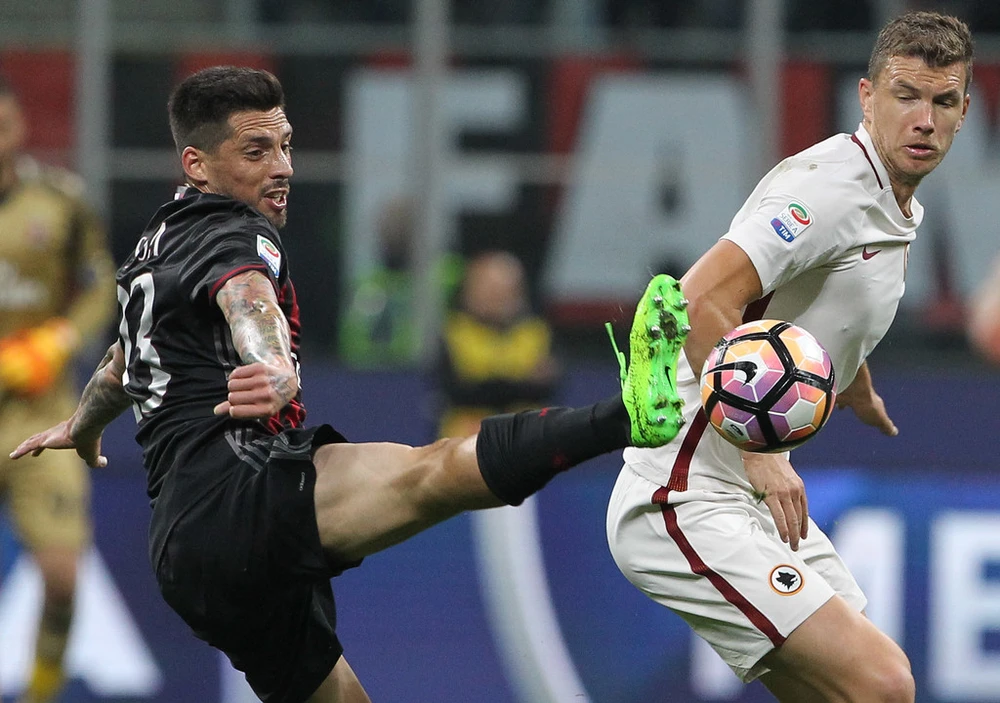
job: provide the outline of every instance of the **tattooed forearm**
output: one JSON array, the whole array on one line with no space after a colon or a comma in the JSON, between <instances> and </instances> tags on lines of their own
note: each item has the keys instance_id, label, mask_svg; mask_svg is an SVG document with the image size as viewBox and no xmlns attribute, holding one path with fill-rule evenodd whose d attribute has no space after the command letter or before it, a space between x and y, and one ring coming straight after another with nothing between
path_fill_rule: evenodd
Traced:
<instances>
[{"instance_id":1,"label":"tattooed forearm","mask_svg":"<svg viewBox=\"0 0 1000 703\"><path fill-rule=\"evenodd\" d=\"M130 405L130 400L122 385L122 374L124 370L124 354L119 343L115 342L109 349L85 387L73 419L71 434L75 436L87 436L101 433L105 427Z\"/></svg>"},{"instance_id":2,"label":"tattooed forearm","mask_svg":"<svg viewBox=\"0 0 1000 703\"><path fill-rule=\"evenodd\" d=\"M298 391L297 375L292 357L290 334L288 323L278 304L272 284L261 272L253 271L233 277L224 285L217 295L217 301L229 325L234 345L241 360L245 363L261 362L275 368L271 383L275 390L286 400L290 400Z\"/></svg>"},{"instance_id":3,"label":"tattooed forearm","mask_svg":"<svg viewBox=\"0 0 1000 703\"><path fill-rule=\"evenodd\" d=\"M246 363L261 362L270 364L291 366L290 335L287 322L276 301L272 285L264 275L254 270L234 277L227 282L218 293L217 300L230 327L234 344L241 359Z\"/></svg>"},{"instance_id":4,"label":"tattooed forearm","mask_svg":"<svg viewBox=\"0 0 1000 703\"><path fill-rule=\"evenodd\" d=\"M290 343L287 323L279 310L272 309L263 301L254 301L243 299L236 299L231 306L229 316L234 345L241 359L246 363L259 362L279 364L290 360Z\"/></svg>"}]
</instances>

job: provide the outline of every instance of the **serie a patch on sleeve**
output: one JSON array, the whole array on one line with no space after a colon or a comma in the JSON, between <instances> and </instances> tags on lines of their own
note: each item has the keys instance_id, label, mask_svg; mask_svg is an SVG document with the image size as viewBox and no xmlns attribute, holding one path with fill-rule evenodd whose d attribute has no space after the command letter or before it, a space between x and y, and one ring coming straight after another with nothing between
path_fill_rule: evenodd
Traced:
<instances>
[{"instance_id":1,"label":"serie a patch on sleeve","mask_svg":"<svg viewBox=\"0 0 1000 703\"><path fill-rule=\"evenodd\" d=\"M276 277L280 274L281 252L273 242L258 233L257 238L257 252L259 256L269 268Z\"/></svg>"},{"instance_id":2,"label":"serie a patch on sleeve","mask_svg":"<svg viewBox=\"0 0 1000 703\"><path fill-rule=\"evenodd\" d=\"M770 222L771 228L783 239L787 242L791 242L813 223L813 217L801 203L792 200L788 205L779 212Z\"/></svg>"}]
</instances>

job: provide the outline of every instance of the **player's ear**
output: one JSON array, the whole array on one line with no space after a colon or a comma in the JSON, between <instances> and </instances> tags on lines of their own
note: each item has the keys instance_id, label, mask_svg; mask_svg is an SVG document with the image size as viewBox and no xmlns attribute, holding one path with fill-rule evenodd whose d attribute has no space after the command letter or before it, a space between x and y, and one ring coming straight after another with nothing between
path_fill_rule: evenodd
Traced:
<instances>
[{"instance_id":1,"label":"player's ear","mask_svg":"<svg viewBox=\"0 0 1000 703\"><path fill-rule=\"evenodd\" d=\"M859 100L861 107L865 124L870 124L873 116L873 107L872 105L874 93L874 87L872 81L866 77L859 80L858 90Z\"/></svg>"},{"instance_id":2,"label":"player's ear","mask_svg":"<svg viewBox=\"0 0 1000 703\"><path fill-rule=\"evenodd\" d=\"M181 159L182 165L185 175L190 182L196 185L208 181L207 167L203 152L192 146L186 146L181 154Z\"/></svg>"}]
</instances>

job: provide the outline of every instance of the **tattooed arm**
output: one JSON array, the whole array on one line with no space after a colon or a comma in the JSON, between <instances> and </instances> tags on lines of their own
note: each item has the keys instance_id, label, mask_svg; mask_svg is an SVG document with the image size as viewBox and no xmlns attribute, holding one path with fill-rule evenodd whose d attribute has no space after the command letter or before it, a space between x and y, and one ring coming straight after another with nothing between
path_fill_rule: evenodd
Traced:
<instances>
[{"instance_id":1,"label":"tattooed arm","mask_svg":"<svg viewBox=\"0 0 1000 703\"><path fill-rule=\"evenodd\" d=\"M291 353L290 333L288 323L278 304L273 285L265 275L258 271L251 271L235 276L226 282L215 297L229 325L236 350L245 365L234 370L229 379L227 400L216 406L215 413L240 418L266 418L276 413L298 394L299 388L297 371Z\"/></svg>"},{"instance_id":2,"label":"tattooed arm","mask_svg":"<svg viewBox=\"0 0 1000 703\"><path fill-rule=\"evenodd\" d=\"M90 467L101 467L107 465L107 459L100 454L102 434L106 426L126 409L131 402L122 385L122 377L125 366L123 349L117 340L109 349L88 382L82 394L77 408L71 417L55 426L31 437L23 442L10 454L10 458L16 459L29 453L36 457L48 448L60 449L74 448Z\"/></svg>"}]
</instances>

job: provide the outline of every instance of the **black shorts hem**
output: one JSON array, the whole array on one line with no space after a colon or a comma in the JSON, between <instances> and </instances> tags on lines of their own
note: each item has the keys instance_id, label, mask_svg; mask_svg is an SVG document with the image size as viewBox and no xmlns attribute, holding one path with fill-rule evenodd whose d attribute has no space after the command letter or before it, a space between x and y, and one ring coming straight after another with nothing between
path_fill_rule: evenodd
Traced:
<instances>
[{"instance_id":1,"label":"black shorts hem","mask_svg":"<svg viewBox=\"0 0 1000 703\"><path fill-rule=\"evenodd\" d=\"M226 470L227 476L174 523L155 571L164 599L184 619L198 637L226 654L235 668L243 672L257 696L266 703L304 703L326 679L344 652L336 632L336 609L330 578L353 564L331 564L320 543L314 500L316 473L312 458L316 447L346 440L328 425L307 429L293 429L241 446L227 458L223 447L214 458L202 454L206 472Z\"/></svg>"}]
</instances>

